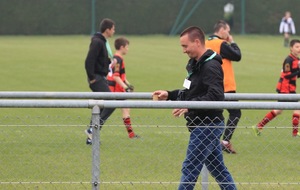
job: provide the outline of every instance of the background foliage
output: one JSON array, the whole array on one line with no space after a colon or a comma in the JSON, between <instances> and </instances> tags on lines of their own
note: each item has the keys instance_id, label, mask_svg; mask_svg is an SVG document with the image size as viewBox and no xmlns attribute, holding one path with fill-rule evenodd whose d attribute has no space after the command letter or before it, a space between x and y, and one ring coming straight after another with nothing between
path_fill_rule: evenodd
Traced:
<instances>
[{"instance_id":1,"label":"background foliage","mask_svg":"<svg viewBox=\"0 0 300 190\"><path fill-rule=\"evenodd\" d=\"M91 34L91 25L92 19L91 15L92 0L2 0L0 3L0 34L24 34L28 35L43 34ZM106 17L111 18L117 22L117 32L120 34L169 34L183 5L184 1L180 0L113 0L95 0L96 20L94 24L97 30L99 21ZM259 34L278 34L279 23L286 10L291 11L296 25L296 29L300 32L300 25L296 24L300 21L300 14L298 10L300 3L298 0L244 0L245 4L245 32ZM188 17L187 16L198 0L186 0L188 2L185 10L179 21L180 24L185 18L188 18L183 28L192 25L201 26L207 33L212 31L213 24L218 20L223 18L223 6L230 1L234 3L235 7L233 32L240 33L242 24L242 16L241 7L243 0L204 0L192 15Z\"/></svg>"}]
</instances>

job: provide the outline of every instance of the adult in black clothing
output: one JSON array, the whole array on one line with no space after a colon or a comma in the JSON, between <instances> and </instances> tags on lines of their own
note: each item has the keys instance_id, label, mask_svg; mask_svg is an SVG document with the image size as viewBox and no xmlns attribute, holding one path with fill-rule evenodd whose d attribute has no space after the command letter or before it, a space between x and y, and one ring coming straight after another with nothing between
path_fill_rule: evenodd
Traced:
<instances>
[{"instance_id":1,"label":"adult in black clothing","mask_svg":"<svg viewBox=\"0 0 300 190\"><path fill-rule=\"evenodd\" d=\"M108 52L106 44L107 43L107 39L113 36L115 32L115 24L113 20L106 18L101 21L100 26L100 32L95 33L92 38L90 43L89 50L85 62L85 67L88 79L90 89L94 92L110 92L106 77L108 73L109 69L109 65L112 63L108 55ZM100 110L100 125L102 126L115 109L116 108L105 108ZM92 128L90 127L89 129L85 130L87 137L86 144L92 144Z\"/></svg>"},{"instance_id":2,"label":"adult in black clothing","mask_svg":"<svg viewBox=\"0 0 300 190\"><path fill-rule=\"evenodd\" d=\"M233 179L224 163L220 140L220 138L224 130L224 118L222 113L223 109L174 109L172 113L175 117L179 117L183 115L187 122L187 126L190 133L190 137L187 149L186 156L181 169L182 174L178 190L193 190L204 164L215 179L222 190L237 190ZM211 50L206 49L205 44L205 36L202 30L197 27L189 27L182 32L180 36L180 43L184 53L188 55L190 59L186 67L188 73L187 77L184 81L184 85L185 89L181 90L176 90L170 91L160 90L153 92L153 96L157 96L158 100L196 101L224 101L223 73L221 65L222 61L221 57L216 53Z\"/></svg>"}]
</instances>

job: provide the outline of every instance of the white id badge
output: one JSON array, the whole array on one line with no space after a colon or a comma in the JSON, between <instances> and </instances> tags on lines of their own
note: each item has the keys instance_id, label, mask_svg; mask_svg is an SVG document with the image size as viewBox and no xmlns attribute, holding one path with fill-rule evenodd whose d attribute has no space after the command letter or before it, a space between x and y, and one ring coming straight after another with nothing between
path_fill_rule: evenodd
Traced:
<instances>
[{"instance_id":1,"label":"white id badge","mask_svg":"<svg viewBox=\"0 0 300 190\"><path fill-rule=\"evenodd\" d=\"M190 80L186 79L185 79L183 84L183 88L184 87L188 89L190 88L191 82Z\"/></svg>"}]
</instances>

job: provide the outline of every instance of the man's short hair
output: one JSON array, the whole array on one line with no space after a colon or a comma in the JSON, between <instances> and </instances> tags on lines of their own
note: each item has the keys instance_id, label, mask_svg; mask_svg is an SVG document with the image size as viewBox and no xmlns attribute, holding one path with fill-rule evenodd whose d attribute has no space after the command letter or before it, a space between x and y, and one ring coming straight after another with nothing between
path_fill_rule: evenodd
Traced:
<instances>
[{"instance_id":1,"label":"man's short hair","mask_svg":"<svg viewBox=\"0 0 300 190\"><path fill-rule=\"evenodd\" d=\"M296 39L294 39L290 41L290 47L293 47L296 43L300 43L300 40Z\"/></svg>"},{"instance_id":2,"label":"man's short hair","mask_svg":"<svg viewBox=\"0 0 300 190\"><path fill-rule=\"evenodd\" d=\"M100 23L100 32L102 33L106 31L107 29L111 29L115 24L114 21L108 18L103 19Z\"/></svg>"},{"instance_id":3,"label":"man's short hair","mask_svg":"<svg viewBox=\"0 0 300 190\"><path fill-rule=\"evenodd\" d=\"M221 28L224 28L224 30L227 26L228 28L228 23L227 22L223 20L219 20L214 26L214 31L215 33L220 31Z\"/></svg>"},{"instance_id":4,"label":"man's short hair","mask_svg":"<svg viewBox=\"0 0 300 190\"><path fill-rule=\"evenodd\" d=\"M122 37L120 37L116 39L114 43L115 49L118 50L122 47L120 46L124 46L124 47L129 44L129 42L126 38Z\"/></svg>"},{"instance_id":5,"label":"man's short hair","mask_svg":"<svg viewBox=\"0 0 300 190\"><path fill-rule=\"evenodd\" d=\"M186 28L180 35L180 37L186 34L188 34L189 39L192 41L196 40L194 39L199 39L201 44L205 45L205 35L202 29L198 27L194 26L193 26Z\"/></svg>"}]
</instances>

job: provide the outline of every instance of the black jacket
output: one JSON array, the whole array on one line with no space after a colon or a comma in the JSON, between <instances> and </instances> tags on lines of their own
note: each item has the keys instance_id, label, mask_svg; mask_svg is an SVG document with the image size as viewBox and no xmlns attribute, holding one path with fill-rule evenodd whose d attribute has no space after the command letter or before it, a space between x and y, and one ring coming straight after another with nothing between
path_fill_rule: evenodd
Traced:
<instances>
[{"instance_id":1,"label":"black jacket","mask_svg":"<svg viewBox=\"0 0 300 190\"><path fill-rule=\"evenodd\" d=\"M233 61L240 61L242 56L241 54L241 50L240 49L236 43L229 43L225 41L223 41L220 48L220 54L223 59L227 59ZM216 35L213 35L209 36L208 40L211 40L215 38L222 39L218 36Z\"/></svg>"},{"instance_id":2,"label":"black jacket","mask_svg":"<svg viewBox=\"0 0 300 190\"><path fill-rule=\"evenodd\" d=\"M94 75L100 75L105 76L109 73L108 72L110 61L106 47L106 40L104 36L100 33L98 32L92 37L89 49L85 62L85 67L87 75L89 80L93 80L97 77Z\"/></svg>"},{"instance_id":3,"label":"black jacket","mask_svg":"<svg viewBox=\"0 0 300 190\"><path fill-rule=\"evenodd\" d=\"M222 58L217 54L211 50L207 50L197 62L195 59L190 59L186 67L189 74L187 79L191 81L190 88L181 90L168 91L168 99L171 100L197 101L224 101L223 73L223 71L221 66L222 62ZM222 109L189 109L188 113L185 114L185 118L187 121L187 125L189 129L193 129L192 125L193 126L209 125L214 121L216 121L216 117L220 121L224 119L222 112Z\"/></svg>"}]
</instances>

